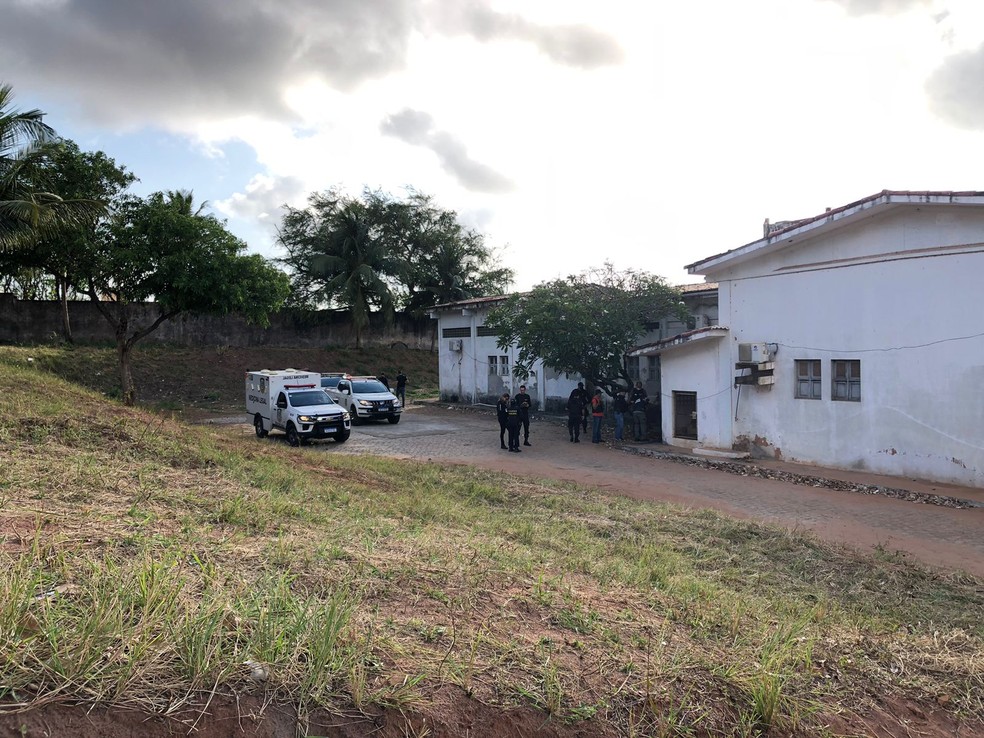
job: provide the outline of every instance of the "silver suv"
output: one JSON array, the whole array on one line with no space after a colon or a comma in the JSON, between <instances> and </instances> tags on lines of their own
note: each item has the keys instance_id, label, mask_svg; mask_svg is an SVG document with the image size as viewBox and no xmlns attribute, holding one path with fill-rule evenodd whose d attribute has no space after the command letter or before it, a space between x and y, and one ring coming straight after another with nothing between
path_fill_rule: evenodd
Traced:
<instances>
[{"instance_id":1,"label":"silver suv","mask_svg":"<svg viewBox=\"0 0 984 738\"><path fill-rule=\"evenodd\" d=\"M323 374L321 382L323 390L344 408L348 410L353 424L363 420L380 420L385 419L393 425L399 422L403 409L399 400L384 384L374 377L356 377L334 374Z\"/></svg>"}]
</instances>

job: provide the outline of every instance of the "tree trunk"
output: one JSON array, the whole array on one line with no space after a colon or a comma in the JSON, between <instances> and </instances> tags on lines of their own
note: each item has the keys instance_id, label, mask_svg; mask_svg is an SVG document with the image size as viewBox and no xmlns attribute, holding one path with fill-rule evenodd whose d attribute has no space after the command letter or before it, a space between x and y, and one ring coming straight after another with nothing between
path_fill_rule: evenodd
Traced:
<instances>
[{"instance_id":1,"label":"tree trunk","mask_svg":"<svg viewBox=\"0 0 984 738\"><path fill-rule=\"evenodd\" d=\"M60 275L56 275L56 288L58 292L61 305L61 311L63 331L63 337L66 342L70 344L74 342L72 332L68 308L67 294L68 286L67 280Z\"/></svg>"},{"instance_id":2,"label":"tree trunk","mask_svg":"<svg viewBox=\"0 0 984 738\"><path fill-rule=\"evenodd\" d=\"M125 333L121 336L118 332L117 337L117 347L119 360L122 398L124 405L132 407L135 403L135 391L133 382L130 362L133 345L126 338Z\"/></svg>"}]
</instances>

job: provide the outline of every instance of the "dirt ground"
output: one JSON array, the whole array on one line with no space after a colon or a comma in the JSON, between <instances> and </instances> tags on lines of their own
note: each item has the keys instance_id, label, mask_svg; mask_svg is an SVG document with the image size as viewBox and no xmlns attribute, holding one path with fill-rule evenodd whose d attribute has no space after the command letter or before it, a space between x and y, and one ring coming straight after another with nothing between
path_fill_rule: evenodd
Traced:
<instances>
[{"instance_id":1,"label":"dirt ground","mask_svg":"<svg viewBox=\"0 0 984 738\"><path fill-rule=\"evenodd\" d=\"M647 444L615 443L608 428L601 444L590 444L590 435L582 436L580 444L571 444L564 424L549 416L532 421L530 439L532 445L515 454L500 450L497 423L491 411L455 408L442 405L418 405L407 409L400 424L374 423L356 426L349 441L341 446L328 441L321 446L325 453L372 453L397 457L467 464L533 478L566 480L638 499L667 502L691 508L709 508L743 519L752 519L812 532L824 540L863 549L893 552L931 567L965 571L984 578L984 490L907 479L776 462L755 462L755 467L804 475L813 479L852 483L861 486L911 490L926 496L943 496L965 501L970 507L959 509L819 486L790 483L782 480L732 474L710 467L704 468L662 458L651 458L639 452L672 450ZM252 435L252 427L242 424L233 427L246 438Z\"/></svg>"}]
</instances>

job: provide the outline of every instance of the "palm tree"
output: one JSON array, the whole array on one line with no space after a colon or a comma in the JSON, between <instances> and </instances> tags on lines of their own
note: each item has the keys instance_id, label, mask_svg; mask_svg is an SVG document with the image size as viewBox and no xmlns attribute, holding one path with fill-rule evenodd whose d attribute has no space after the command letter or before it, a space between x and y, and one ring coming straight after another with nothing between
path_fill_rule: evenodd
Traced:
<instances>
[{"instance_id":1,"label":"palm tree","mask_svg":"<svg viewBox=\"0 0 984 738\"><path fill-rule=\"evenodd\" d=\"M359 203L349 203L335 215L327 239L326 252L312 258L311 269L325 279L324 294L327 299L350 309L356 340L356 348L361 348L362 333L369 324L369 318L372 307L378 307L388 319L393 317L393 294L385 277L399 275L401 268L399 260L393 257L382 241L373 236L364 208Z\"/></svg>"},{"instance_id":2,"label":"palm tree","mask_svg":"<svg viewBox=\"0 0 984 738\"><path fill-rule=\"evenodd\" d=\"M60 144L53 129L43 122L43 113L39 110L20 111L12 108L13 94L10 84L2 84L0 88L0 251L10 251L32 243L40 236L52 235L65 225L89 221L100 214L104 209L101 204L85 200L67 201L50 191L45 180L45 164Z\"/></svg>"}]
</instances>

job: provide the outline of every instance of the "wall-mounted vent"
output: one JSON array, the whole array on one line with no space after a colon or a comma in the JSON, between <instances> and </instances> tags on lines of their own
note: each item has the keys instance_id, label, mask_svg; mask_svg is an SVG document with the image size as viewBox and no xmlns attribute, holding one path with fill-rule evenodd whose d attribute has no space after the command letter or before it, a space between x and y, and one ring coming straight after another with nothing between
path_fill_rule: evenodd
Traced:
<instances>
[{"instance_id":1,"label":"wall-mounted vent","mask_svg":"<svg viewBox=\"0 0 984 738\"><path fill-rule=\"evenodd\" d=\"M452 339L448 341L448 347L450 351L455 352L461 352L463 349L463 341L459 338L457 339Z\"/></svg>"}]
</instances>

